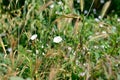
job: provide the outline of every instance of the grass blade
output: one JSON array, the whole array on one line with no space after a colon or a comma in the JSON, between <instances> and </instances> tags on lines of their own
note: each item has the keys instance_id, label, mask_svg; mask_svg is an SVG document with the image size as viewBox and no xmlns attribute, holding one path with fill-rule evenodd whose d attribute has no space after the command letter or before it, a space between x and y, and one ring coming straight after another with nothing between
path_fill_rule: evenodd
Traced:
<instances>
[{"instance_id":1,"label":"grass blade","mask_svg":"<svg viewBox=\"0 0 120 80\"><path fill-rule=\"evenodd\" d=\"M103 7L101 13L101 14L102 19L105 15L111 3L111 0L110 0L106 2Z\"/></svg>"},{"instance_id":2,"label":"grass blade","mask_svg":"<svg viewBox=\"0 0 120 80\"><path fill-rule=\"evenodd\" d=\"M82 13L84 9L84 0L80 0L80 7Z\"/></svg>"}]
</instances>

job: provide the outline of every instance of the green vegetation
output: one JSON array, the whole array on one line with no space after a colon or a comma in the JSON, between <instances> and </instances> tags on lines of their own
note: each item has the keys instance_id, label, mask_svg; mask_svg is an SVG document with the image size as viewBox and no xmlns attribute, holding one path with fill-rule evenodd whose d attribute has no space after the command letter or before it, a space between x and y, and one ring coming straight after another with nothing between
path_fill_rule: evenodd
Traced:
<instances>
[{"instance_id":1,"label":"green vegetation","mask_svg":"<svg viewBox=\"0 0 120 80\"><path fill-rule=\"evenodd\" d=\"M114 12L112 14L112 8L109 14L107 14L108 7L104 6L104 9L100 8L99 12L96 9L96 14L92 12L94 4L86 2L88 0L79 0L84 2L81 4L77 3L77 0L76 1L70 0L61 0L63 1L57 0L52 1L50 0L27 0L23 1L17 0L0 0L0 80L120 80L120 18L118 9L120 9L118 5ZM117 5L117 1L113 0ZM102 17L98 16L102 14ZM86 3L89 7L85 5ZM85 10L88 9L88 12ZM120 1L118 0L118 4ZM106 5L109 6L111 5Z\"/></svg>"}]
</instances>

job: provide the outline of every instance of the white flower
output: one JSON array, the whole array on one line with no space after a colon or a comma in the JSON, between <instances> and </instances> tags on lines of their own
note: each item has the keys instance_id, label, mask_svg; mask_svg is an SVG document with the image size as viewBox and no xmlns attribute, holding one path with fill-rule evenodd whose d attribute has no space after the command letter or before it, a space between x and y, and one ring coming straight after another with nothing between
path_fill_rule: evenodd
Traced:
<instances>
[{"instance_id":1,"label":"white flower","mask_svg":"<svg viewBox=\"0 0 120 80\"><path fill-rule=\"evenodd\" d=\"M102 46L100 47L104 49L106 47L104 45L100 45Z\"/></svg>"},{"instance_id":2,"label":"white flower","mask_svg":"<svg viewBox=\"0 0 120 80\"><path fill-rule=\"evenodd\" d=\"M5 36L7 35L5 33L1 33L0 36L0 37Z\"/></svg>"},{"instance_id":3,"label":"white flower","mask_svg":"<svg viewBox=\"0 0 120 80\"><path fill-rule=\"evenodd\" d=\"M38 52L40 51L36 50L36 54L40 53Z\"/></svg>"},{"instance_id":4,"label":"white flower","mask_svg":"<svg viewBox=\"0 0 120 80\"><path fill-rule=\"evenodd\" d=\"M62 15L62 12L56 11L55 14L60 15Z\"/></svg>"},{"instance_id":5,"label":"white flower","mask_svg":"<svg viewBox=\"0 0 120 80\"><path fill-rule=\"evenodd\" d=\"M54 9L54 4L50 5L51 10L53 7Z\"/></svg>"},{"instance_id":6,"label":"white flower","mask_svg":"<svg viewBox=\"0 0 120 80\"><path fill-rule=\"evenodd\" d=\"M12 51L12 48L8 48L7 51L10 52Z\"/></svg>"},{"instance_id":7,"label":"white flower","mask_svg":"<svg viewBox=\"0 0 120 80\"><path fill-rule=\"evenodd\" d=\"M77 3L80 3L80 0L77 0Z\"/></svg>"},{"instance_id":8,"label":"white flower","mask_svg":"<svg viewBox=\"0 0 120 80\"><path fill-rule=\"evenodd\" d=\"M97 22L101 21L97 18L95 18L95 21Z\"/></svg>"},{"instance_id":9,"label":"white flower","mask_svg":"<svg viewBox=\"0 0 120 80\"><path fill-rule=\"evenodd\" d=\"M74 54L73 55L75 56L76 55L76 51L72 53Z\"/></svg>"},{"instance_id":10,"label":"white flower","mask_svg":"<svg viewBox=\"0 0 120 80\"><path fill-rule=\"evenodd\" d=\"M56 43L60 43L62 40L63 39L59 36L55 36L57 37L54 37L53 42Z\"/></svg>"},{"instance_id":11,"label":"white flower","mask_svg":"<svg viewBox=\"0 0 120 80\"><path fill-rule=\"evenodd\" d=\"M44 51L42 54L43 55L45 55Z\"/></svg>"},{"instance_id":12,"label":"white flower","mask_svg":"<svg viewBox=\"0 0 120 80\"><path fill-rule=\"evenodd\" d=\"M35 35L32 35L30 39L33 40L35 40L37 38L37 34L33 34Z\"/></svg>"},{"instance_id":13,"label":"white flower","mask_svg":"<svg viewBox=\"0 0 120 80\"><path fill-rule=\"evenodd\" d=\"M118 67L119 65L120 64L116 64L115 67Z\"/></svg>"},{"instance_id":14,"label":"white flower","mask_svg":"<svg viewBox=\"0 0 120 80\"><path fill-rule=\"evenodd\" d=\"M96 9L93 9L93 13L96 14Z\"/></svg>"},{"instance_id":15,"label":"white flower","mask_svg":"<svg viewBox=\"0 0 120 80\"><path fill-rule=\"evenodd\" d=\"M68 50L71 51L73 49L70 47L68 47Z\"/></svg>"},{"instance_id":16,"label":"white flower","mask_svg":"<svg viewBox=\"0 0 120 80\"><path fill-rule=\"evenodd\" d=\"M89 12L86 10L84 10L84 14L87 14Z\"/></svg>"},{"instance_id":17,"label":"white flower","mask_svg":"<svg viewBox=\"0 0 120 80\"><path fill-rule=\"evenodd\" d=\"M82 65L86 67L87 65L87 63L85 63Z\"/></svg>"},{"instance_id":18,"label":"white flower","mask_svg":"<svg viewBox=\"0 0 120 80\"><path fill-rule=\"evenodd\" d=\"M95 50L96 49L100 48L98 46L94 46Z\"/></svg>"},{"instance_id":19,"label":"white flower","mask_svg":"<svg viewBox=\"0 0 120 80\"><path fill-rule=\"evenodd\" d=\"M90 36L88 38L90 39L94 37Z\"/></svg>"},{"instance_id":20,"label":"white flower","mask_svg":"<svg viewBox=\"0 0 120 80\"><path fill-rule=\"evenodd\" d=\"M63 4L62 1L59 1L58 4L61 5Z\"/></svg>"},{"instance_id":21,"label":"white flower","mask_svg":"<svg viewBox=\"0 0 120 80\"><path fill-rule=\"evenodd\" d=\"M43 44L41 47L42 48L44 48Z\"/></svg>"},{"instance_id":22,"label":"white flower","mask_svg":"<svg viewBox=\"0 0 120 80\"><path fill-rule=\"evenodd\" d=\"M79 60L76 60L76 65L79 65Z\"/></svg>"},{"instance_id":23,"label":"white flower","mask_svg":"<svg viewBox=\"0 0 120 80\"><path fill-rule=\"evenodd\" d=\"M117 21L120 22L120 18L118 18Z\"/></svg>"},{"instance_id":24,"label":"white flower","mask_svg":"<svg viewBox=\"0 0 120 80\"><path fill-rule=\"evenodd\" d=\"M103 24L99 24L100 27L104 27Z\"/></svg>"},{"instance_id":25,"label":"white flower","mask_svg":"<svg viewBox=\"0 0 120 80\"><path fill-rule=\"evenodd\" d=\"M102 31L103 35L104 34L108 33L106 31Z\"/></svg>"},{"instance_id":26,"label":"white flower","mask_svg":"<svg viewBox=\"0 0 120 80\"><path fill-rule=\"evenodd\" d=\"M111 30L113 34L114 33L116 32L116 27L114 26L113 25Z\"/></svg>"},{"instance_id":27,"label":"white flower","mask_svg":"<svg viewBox=\"0 0 120 80\"><path fill-rule=\"evenodd\" d=\"M97 32L94 34L98 35L101 33Z\"/></svg>"},{"instance_id":28,"label":"white flower","mask_svg":"<svg viewBox=\"0 0 120 80\"><path fill-rule=\"evenodd\" d=\"M86 72L82 72L81 74L80 72L80 76L83 76L81 77L85 76Z\"/></svg>"},{"instance_id":29,"label":"white flower","mask_svg":"<svg viewBox=\"0 0 120 80\"><path fill-rule=\"evenodd\" d=\"M102 4L106 2L104 0L100 0L101 5Z\"/></svg>"},{"instance_id":30,"label":"white flower","mask_svg":"<svg viewBox=\"0 0 120 80\"><path fill-rule=\"evenodd\" d=\"M98 16L99 19L102 19L102 16Z\"/></svg>"}]
</instances>

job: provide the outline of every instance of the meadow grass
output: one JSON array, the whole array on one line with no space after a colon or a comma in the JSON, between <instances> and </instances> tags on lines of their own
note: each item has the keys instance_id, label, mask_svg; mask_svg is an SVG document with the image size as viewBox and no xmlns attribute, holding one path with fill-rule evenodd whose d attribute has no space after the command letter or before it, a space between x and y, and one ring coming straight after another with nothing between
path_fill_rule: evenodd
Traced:
<instances>
[{"instance_id":1,"label":"meadow grass","mask_svg":"<svg viewBox=\"0 0 120 80\"><path fill-rule=\"evenodd\" d=\"M8 11L4 9L5 6L0 5L0 63L0 80L120 80L120 17L116 14L112 15L107 15L105 19L100 17L96 18L91 13L86 16L82 13L81 14L72 7L73 1L65 0L64 3L56 1L52 1L26 0L24 5L20 8L12 9L9 10L9 6L7 7ZM82 11L83 11L83 6L81 7Z\"/></svg>"}]
</instances>

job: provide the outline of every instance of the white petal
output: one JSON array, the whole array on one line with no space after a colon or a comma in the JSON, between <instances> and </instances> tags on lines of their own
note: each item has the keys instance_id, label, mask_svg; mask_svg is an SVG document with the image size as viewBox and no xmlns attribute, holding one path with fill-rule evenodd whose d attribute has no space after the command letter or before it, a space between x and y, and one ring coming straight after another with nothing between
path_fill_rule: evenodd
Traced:
<instances>
[{"instance_id":1,"label":"white petal","mask_svg":"<svg viewBox=\"0 0 120 80\"><path fill-rule=\"evenodd\" d=\"M33 40L35 40L37 38L37 34L33 34L35 35L32 35L30 39Z\"/></svg>"},{"instance_id":2,"label":"white petal","mask_svg":"<svg viewBox=\"0 0 120 80\"><path fill-rule=\"evenodd\" d=\"M54 37L53 42L56 43L60 43L62 40L63 39L59 36L55 36L57 37Z\"/></svg>"}]
</instances>

